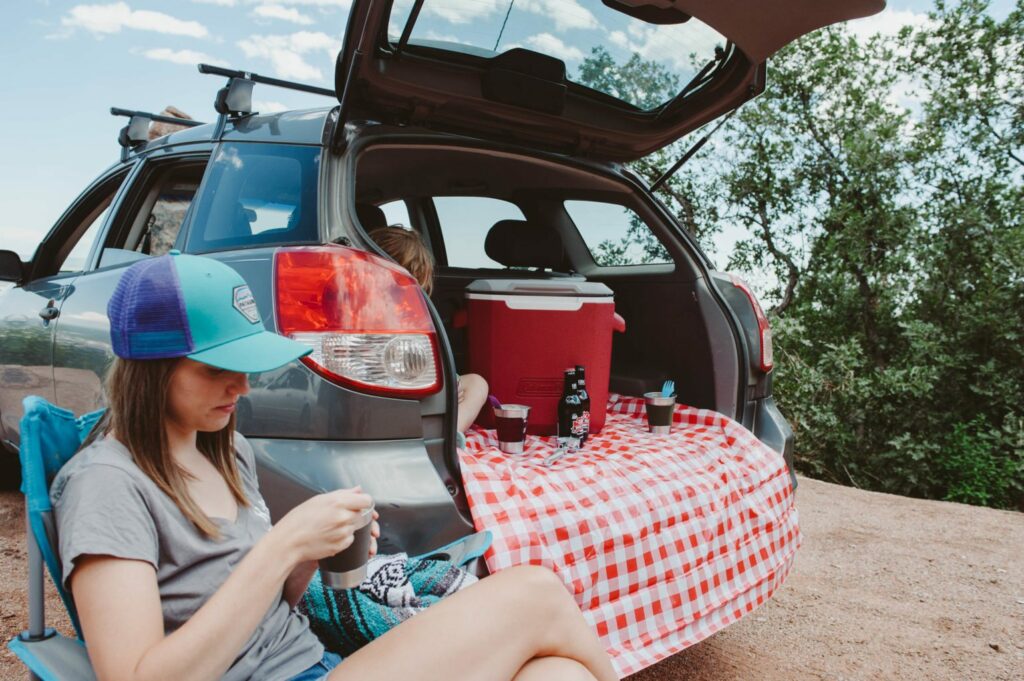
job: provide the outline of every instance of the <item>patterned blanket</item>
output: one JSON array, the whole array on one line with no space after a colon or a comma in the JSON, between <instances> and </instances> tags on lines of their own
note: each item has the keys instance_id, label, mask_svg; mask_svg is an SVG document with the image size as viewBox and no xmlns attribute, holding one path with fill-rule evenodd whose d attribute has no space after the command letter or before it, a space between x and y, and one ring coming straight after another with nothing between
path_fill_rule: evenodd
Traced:
<instances>
[{"instance_id":1,"label":"patterned blanket","mask_svg":"<svg viewBox=\"0 0 1024 681\"><path fill-rule=\"evenodd\" d=\"M373 557L367 565L367 577L358 588L336 591L323 584L318 571L314 575L307 590L298 604L299 610L309 618L311 628L327 649L344 657L349 655L398 624L447 596L476 582L477 578L447 560L411 559L404 553Z\"/></svg>"},{"instance_id":2,"label":"patterned blanket","mask_svg":"<svg viewBox=\"0 0 1024 681\"><path fill-rule=\"evenodd\" d=\"M547 464L555 450L554 438L529 437L523 455L508 455L498 450L494 431L472 429L459 459L476 529L492 531L495 539L485 558L491 573L519 564L545 565L560 576L603 641L620 676L631 674L707 637L761 605L785 580L801 540L788 469L781 455L763 444L741 425L720 414L679 405L674 412L671 435L649 434L642 399L610 395L607 418L602 432L591 437L584 449Z\"/></svg>"}]
</instances>

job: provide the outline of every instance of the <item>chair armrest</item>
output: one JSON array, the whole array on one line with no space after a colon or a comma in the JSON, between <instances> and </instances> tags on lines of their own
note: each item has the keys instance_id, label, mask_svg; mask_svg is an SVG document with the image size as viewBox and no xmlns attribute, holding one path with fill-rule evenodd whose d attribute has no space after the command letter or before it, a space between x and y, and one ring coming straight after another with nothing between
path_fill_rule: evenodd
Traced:
<instances>
[{"instance_id":1,"label":"chair armrest","mask_svg":"<svg viewBox=\"0 0 1024 681\"><path fill-rule=\"evenodd\" d=\"M24 633L8 642L8 648L25 664L28 669L43 681L96 681L96 677L91 665L84 643L76 639L68 638L48 628L46 637L35 641L27 640Z\"/></svg>"}]
</instances>

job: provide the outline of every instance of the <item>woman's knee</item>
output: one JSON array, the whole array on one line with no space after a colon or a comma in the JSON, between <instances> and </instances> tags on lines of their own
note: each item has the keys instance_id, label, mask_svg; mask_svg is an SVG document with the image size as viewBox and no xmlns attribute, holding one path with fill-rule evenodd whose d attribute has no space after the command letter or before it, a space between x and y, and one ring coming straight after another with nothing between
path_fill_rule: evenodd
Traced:
<instances>
[{"instance_id":1,"label":"woman's knee","mask_svg":"<svg viewBox=\"0 0 1024 681\"><path fill-rule=\"evenodd\" d=\"M463 384L464 389L469 393L476 394L481 394L486 397L488 386L487 380L478 374L467 374L460 376L460 380Z\"/></svg>"},{"instance_id":2,"label":"woman's knee","mask_svg":"<svg viewBox=\"0 0 1024 681\"><path fill-rule=\"evenodd\" d=\"M561 579L552 571L544 567L531 565L513 567L500 573L508 583L505 587L510 597L524 606L546 611L547 613L565 611L570 608L578 612L578 608Z\"/></svg>"}]
</instances>

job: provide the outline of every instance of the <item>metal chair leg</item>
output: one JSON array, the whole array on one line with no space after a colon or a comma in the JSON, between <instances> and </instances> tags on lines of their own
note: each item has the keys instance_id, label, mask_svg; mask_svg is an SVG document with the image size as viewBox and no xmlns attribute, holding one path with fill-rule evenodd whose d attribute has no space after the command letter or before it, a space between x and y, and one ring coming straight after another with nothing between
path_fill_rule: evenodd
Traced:
<instances>
[{"instance_id":1,"label":"metal chair leg","mask_svg":"<svg viewBox=\"0 0 1024 681\"><path fill-rule=\"evenodd\" d=\"M28 635L31 640L37 640L44 637L45 627L45 604L43 586L43 564L41 552L34 538L29 522L26 508L26 532L28 563L28 574L29 588L28 592L29 620ZM38 676L29 671L29 681L41 681Z\"/></svg>"}]
</instances>

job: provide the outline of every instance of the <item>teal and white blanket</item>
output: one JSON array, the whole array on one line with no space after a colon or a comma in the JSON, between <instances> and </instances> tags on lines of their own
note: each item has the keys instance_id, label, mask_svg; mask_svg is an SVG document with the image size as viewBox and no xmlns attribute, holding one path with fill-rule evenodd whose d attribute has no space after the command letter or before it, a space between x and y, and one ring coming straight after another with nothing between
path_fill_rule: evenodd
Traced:
<instances>
[{"instance_id":1,"label":"teal and white blanket","mask_svg":"<svg viewBox=\"0 0 1024 681\"><path fill-rule=\"evenodd\" d=\"M367 566L367 577L357 588L335 591L323 583L317 571L297 608L309 618L313 631L328 650L345 657L409 618L445 597L476 582L476 577L446 560L410 558L404 553L372 557Z\"/></svg>"}]
</instances>

